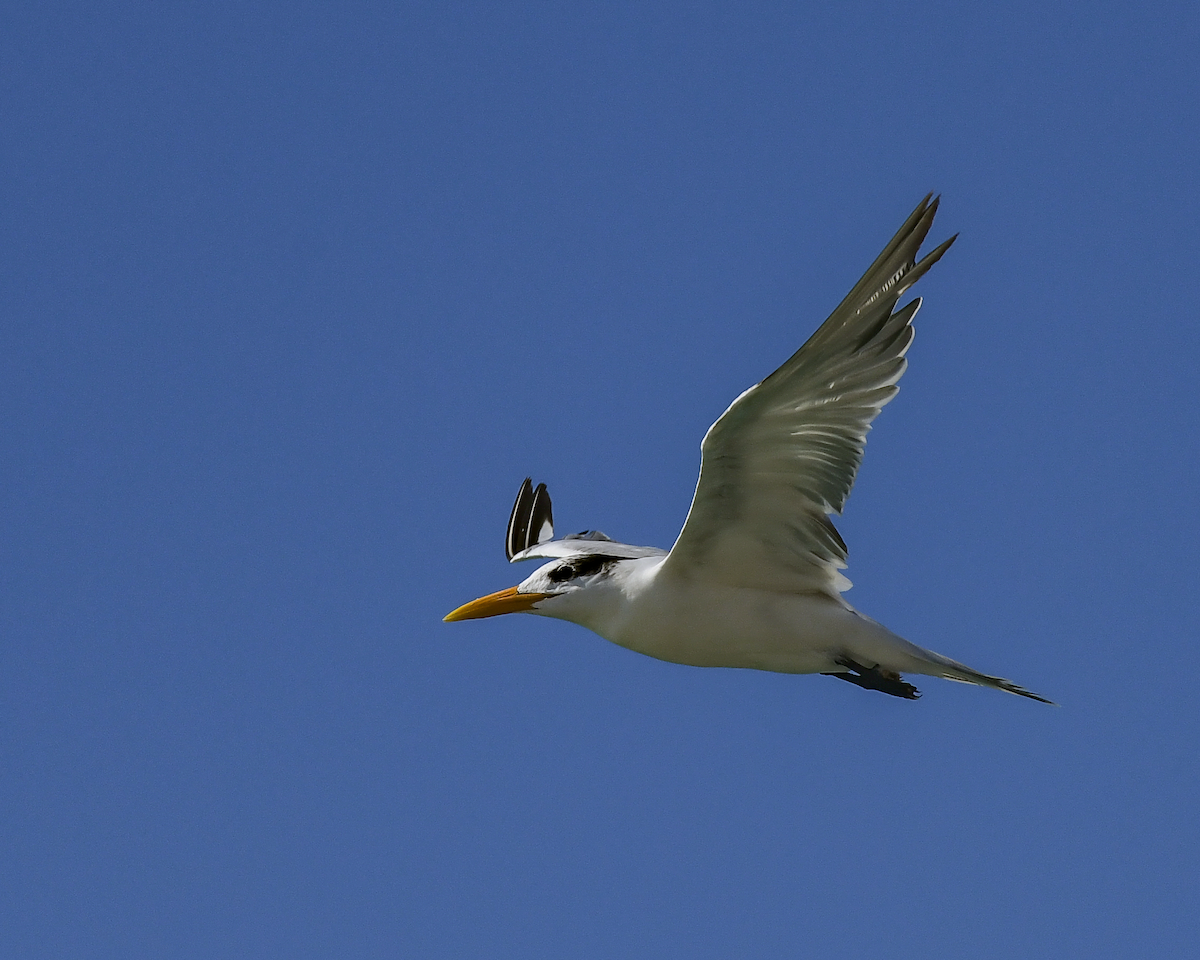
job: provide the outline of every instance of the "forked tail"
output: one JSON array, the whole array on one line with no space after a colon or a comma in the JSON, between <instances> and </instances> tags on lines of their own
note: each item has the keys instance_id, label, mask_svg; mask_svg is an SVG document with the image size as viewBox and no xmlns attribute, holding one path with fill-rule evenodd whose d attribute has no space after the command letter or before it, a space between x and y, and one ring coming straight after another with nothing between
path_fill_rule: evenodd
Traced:
<instances>
[{"instance_id":1,"label":"forked tail","mask_svg":"<svg viewBox=\"0 0 1200 960\"><path fill-rule=\"evenodd\" d=\"M926 671L931 675L938 676L950 680L990 687L1048 704L1058 706L1055 702L1034 693L1007 679L984 674L949 658L921 648L933 668Z\"/></svg>"}]
</instances>

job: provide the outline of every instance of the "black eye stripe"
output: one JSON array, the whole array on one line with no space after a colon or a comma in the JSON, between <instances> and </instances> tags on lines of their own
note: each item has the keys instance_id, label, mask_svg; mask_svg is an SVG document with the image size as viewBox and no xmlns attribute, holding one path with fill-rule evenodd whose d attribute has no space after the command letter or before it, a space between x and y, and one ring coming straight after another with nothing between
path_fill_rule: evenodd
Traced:
<instances>
[{"instance_id":1,"label":"black eye stripe","mask_svg":"<svg viewBox=\"0 0 1200 960\"><path fill-rule=\"evenodd\" d=\"M609 557L601 555L591 555L566 563L561 564L547 573L550 581L556 583L562 583L580 577L590 576L601 572L606 568L616 562L618 558Z\"/></svg>"},{"instance_id":2,"label":"black eye stripe","mask_svg":"<svg viewBox=\"0 0 1200 960\"><path fill-rule=\"evenodd\" d=\"M576 576L588 576L602 571L611 561L604 557L600 556L592 556L581 559L574 564Z\"/></svg>"}]
</instances>

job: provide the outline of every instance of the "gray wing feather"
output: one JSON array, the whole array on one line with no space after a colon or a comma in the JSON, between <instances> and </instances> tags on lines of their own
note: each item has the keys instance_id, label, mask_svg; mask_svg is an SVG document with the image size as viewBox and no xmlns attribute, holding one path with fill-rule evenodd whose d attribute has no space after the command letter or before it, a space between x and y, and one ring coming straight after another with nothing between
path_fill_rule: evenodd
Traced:
<instances>
[{"instance_id":1,"label":"gray wing feather","mask_svg":"<svg viewBox=\"0 0 1200 960\"><path fill-rule=\"evenodd\" d=\"M513 556L511 562L517 562L533 559L560 559L591 556L601 556L622 559L634 559L647 557L666 556L668 552L659 548L625 544L615 541L603 541L599 542L580 539L565 538L558 540L548 541L537 544Z\"/></svg>"},{"instance_id":2,"label":"gray wing feather","mask_svg":"<svg viewBox=\"0 0 1200 960\"><path fill-rule=\"evenodd\" d=\"M784 365L739 397L708 431L702 443L701 473L687 522L662 569L717 582L792 592L825 592L834 596L851 585L838 571L846 566L847 547L828 516L842 510L854 482L872 420L897 391L914 333L911 322L921 302L917 299L896 311L897 300L950 248L954 236L917 262L915 257L932 223L939 202L927 196L836 310Z\"/></svg>"}]
</instances>

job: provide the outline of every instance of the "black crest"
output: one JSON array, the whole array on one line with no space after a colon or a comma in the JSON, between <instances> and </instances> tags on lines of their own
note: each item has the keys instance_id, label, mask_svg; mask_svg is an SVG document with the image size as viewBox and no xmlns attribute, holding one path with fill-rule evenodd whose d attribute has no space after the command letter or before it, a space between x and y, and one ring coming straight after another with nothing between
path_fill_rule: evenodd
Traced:
<instances>
[{"instance_id":1,"label":"black crest","mask_svg":"<svg viewBox=\"0 0 1200 960\"><path fill-rule=\"evenodd\" d=\"M541 483L534 490L531 479L527 477L521 486L512 510L507 530L506 543L506 557L511 561L515 555L533 546L553 538L553 524L551 500L545 484Z\"/></svg>"}]
</instances>

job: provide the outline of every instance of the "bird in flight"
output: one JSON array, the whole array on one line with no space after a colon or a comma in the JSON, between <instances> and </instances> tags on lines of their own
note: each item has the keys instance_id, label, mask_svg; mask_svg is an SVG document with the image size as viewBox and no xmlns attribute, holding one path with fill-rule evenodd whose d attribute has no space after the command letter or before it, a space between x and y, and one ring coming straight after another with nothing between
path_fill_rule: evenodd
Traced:
<instances>
[{"instance_id":1,"label":"bird in flight","mask_svg":"<svg viewBox=\"0 0 1200 960\"><path fill-rule=\"evenodd\" d=\"M703 438L700 476L688 516L672 550L623 544L594 530L554 540L551 504L545 485L523 482L509 521L505 550L510 561L548 560L519 585L464 604L443 618L449 622L523 611L576 623L619 645L662 660L696 666L748 668L794 674L820 673L901 698L917 699L921 694L901 674L926 675L991 687L1047 703L1051 702L1008 680L985 674L898 636L845 602L847 547L829 517L840 514L854 482L872 420L897 393L920 299L897 308L900 298L951 246L954 236L918 260L918 251L932 224L939 202L927 195L835 311L785 364L736 398Z\"/></svg>"}]
</instances>

